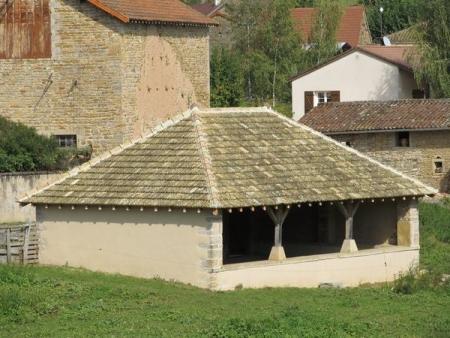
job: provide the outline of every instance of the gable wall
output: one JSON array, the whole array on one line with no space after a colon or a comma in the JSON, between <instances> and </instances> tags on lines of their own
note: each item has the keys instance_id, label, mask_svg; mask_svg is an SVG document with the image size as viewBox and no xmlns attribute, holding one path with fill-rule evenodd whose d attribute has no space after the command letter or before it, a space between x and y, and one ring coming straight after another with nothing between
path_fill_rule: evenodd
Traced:
<instances>
[{"instance_id":1,"label":"gable wall","mask_svg":"<svg viewBox=\"0 0 450 338\"><path fill-rule=\"evenodd\" d=\"M379 60L357 51L344 57L298 79L292 82L292 97L294 116L294 120L300 119L304 114L305 103L304 96L304 91L340 91L340 101L358 101L379 100L383 101L401 99L412 98L412 90L417 88L412 73L408 73L389 63Z\"/></svg>"},{"instance_id":2,"label":"gable wall","mask_svg":"<svg viewBox=\"0 0 450 338\"><path fill-rule=\"evenodd\" d=\"M122 206L113 211L111 207L103 206L101 211L97 206L90 206L86 211L85 206L64 206L60 209L56 206L37 205L36 209L37 213L37 224L39 235L39 263L44 264L83 267L90 270L149 278L160 278L188 283L205 288L216 288L214 274L222 267L222 227L221 216L212 217L209 211L205 210L200 213L192 209L185 211L175 208L170 212L166 209L145 208L142 212L138 207L126 211Z\"/></svg>"},{"instance_id":3,"label":"gable wall","mask_svg":"<svg viewBox=\"0 0 450 338\"><path fill-rule=\"evenodd\" d=\"M395 147L395 138L396 134L394 132L378 133L353 134L339 135L329 135L335 139L342 142L351 142L352 147L371 157L425 183L443 192L450 192L449 175L450 177L450 131L425 131L421 132L410 132L410 147ZM443 162L443 173L435 173L433 162L439 155Z\"/></svg>"},{"instance_id":4,"label":"gable wall","mask_svg":"<svg viewBox=\"0 0 450 338\"><path fill-rule=\"evenodd\" d=\"M156 26L137 24L124 24L88 3L75 0L50 0L52 34L51 39L52 53L50 58L34 59L0 59L0 114L10 119L34 126L41 132L47 134L77 134L80 146L92 145L95 152L112 148L127 139L149 131L150 127L165 120L169 116L186 110L191 102L198 102L205 107L209 106L209 77L208 28L173 26Z\"/></svg>"}]
</instances>

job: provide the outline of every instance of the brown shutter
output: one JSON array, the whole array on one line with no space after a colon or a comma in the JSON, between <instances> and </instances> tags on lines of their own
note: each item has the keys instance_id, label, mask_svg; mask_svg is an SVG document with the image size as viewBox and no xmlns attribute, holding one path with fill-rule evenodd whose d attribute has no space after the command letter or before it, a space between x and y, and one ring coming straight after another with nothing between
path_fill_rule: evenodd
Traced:
<instances>
[{"instance_id":1,"label":"brown shutter","mask_svg":"<svg viewBox=\"0 0 450 338\"><path fill-rule=\"evenodd\" d=\"M331 102L340 102L340 91L331 91Z\"/></svg>"},{"instance_id":2,"label":"brown shutter","mask_svg":"<svg viewBox=\"0 0 450 338\"><path fill-rule=\"evenodd\" d=\"M308 91L306 92L305 93L305 114L311 110L314 106L314 94L312 91Z\"/></svg>"},{"instance_id":3,"label":"brown shutter","mask_svg":"<svg viewBox=\"0 0 450 338\"><path fill-rule=\"evenodd\" d=\"M25 0L5 1L0 0L0 59L41 58L51 58L51 35L50 0Z\"/></svg>"}]
</instances>

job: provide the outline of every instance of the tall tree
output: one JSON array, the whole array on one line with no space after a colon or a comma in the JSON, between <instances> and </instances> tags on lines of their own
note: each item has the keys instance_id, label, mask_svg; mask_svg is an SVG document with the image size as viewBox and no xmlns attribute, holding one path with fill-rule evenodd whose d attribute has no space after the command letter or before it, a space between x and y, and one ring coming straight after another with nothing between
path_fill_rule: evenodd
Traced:
<instances>
[{"instance_id":1,"label":"tall tree","mask_svg":"<svg viewBox=\"0 0 450 338\"><path fill-rule=\"evenodd\" d=\"M244 96L242 92L244 80L241 68L241 61L238 54L233 52L229 47L217 47L212 50L210 58L211 80L211 107L234 107L238 106Z\"/></svg>"},{"instance_id":2,"label":"tall tree","mask_svg":"<svg viewBox=\"0 0 450 338\"><path fill-rule=\"evenodd\" d=\"M275 107L278 100L285 101L290 101L290 89L287 83L288 77L296 72L301 61L302 45L300 34L295 29L295 23L290 14L296 3L296 0L235 0L230 3L229 9L233 22L234 47L240 53L247 86L247 98L252 101L262 102L270 100Z\"/></svg>"},{"instance_id":3,"label":"tall tree","mask_svg":"<svg viewBox=\"0 0 450 338\"><path fill-rule=\"evenodd\" d=\"M338 0L314 0L314 7L315 9L312 21L311 38L308 57L309 61L309 66L313 66L322 62L326 61L335 55L338 51L337 40L337 32L339 28L343 13L343 8Z\"/></svg>"},{"instance_id":4,"label":"tall tree","mask_svg":"<svg viewBox=\"0 0 450 338\"><path fill-rule=\"evenodd\" d=\"M413 22L417 21L422 5L425 2L422 0L359 0L359 3L365 6L366 14L372 36L373 41L380 41L381 37L404 29L410 27ZM383 7L383 11L379 10Z\"/></svg>"},{"instance_id":5,"label":"tall tree","mask_svg":"<svg viewBox=\"0 0 450 338\"><path fill-rule=\"evenodd\" d=\"M419 23L415 26L415 33L418 44L413 51L412 61L415 66L414 72L416 79L419 83L428 85L431 96L435 98L450 98L450 7L447 0L431 0L422 4L423 8L420 12Z\"/></svg>"}]
</instances>

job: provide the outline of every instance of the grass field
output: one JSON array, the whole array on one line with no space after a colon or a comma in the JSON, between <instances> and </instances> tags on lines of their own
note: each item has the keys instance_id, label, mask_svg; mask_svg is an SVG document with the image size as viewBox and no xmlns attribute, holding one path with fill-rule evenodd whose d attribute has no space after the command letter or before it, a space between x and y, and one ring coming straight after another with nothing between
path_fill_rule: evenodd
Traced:
<instances>
[{"instance_id":1,"label":"grass field","mask_svg":"<svg viewBox=\"0 0 450 338\"><path fill-rule=\"evenodd\" d=\"M448 209L436 205L421 203L422 234L422 265L430 271L419 279L409 274L396 283L350 289L313 289L273 288L227 292L210 292L181 284L96 273L72 268L0 266L0 337L450 337L450 285L440 282L442 272L450 273L450 213Z\"/></svg>"}]
</instances>

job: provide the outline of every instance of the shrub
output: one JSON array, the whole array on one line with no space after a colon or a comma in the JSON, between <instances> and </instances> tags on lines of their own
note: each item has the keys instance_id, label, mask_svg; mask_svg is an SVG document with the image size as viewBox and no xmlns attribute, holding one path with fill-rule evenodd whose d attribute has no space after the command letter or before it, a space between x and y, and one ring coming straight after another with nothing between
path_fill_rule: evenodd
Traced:
<instances>
[{"instance_id":1,"label":"shrub","mask_svg":"<svg viewBox=\"0 0 450 338\"><path fill-rule=\"evenodd\" d=\"M42 135L38 134L35 128L27 126L21 123L10 121L0 115L0 172L16 172L45 171L66 170L75 165L82 163L90 158L91 151L89 148L64 150L59 147L57 142L54 137Z\"/></svg>"}]
</instances>

